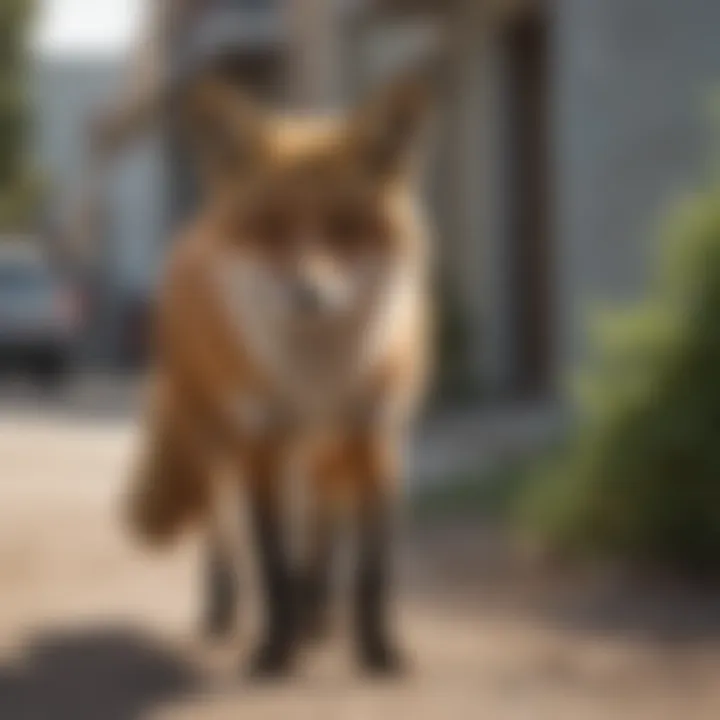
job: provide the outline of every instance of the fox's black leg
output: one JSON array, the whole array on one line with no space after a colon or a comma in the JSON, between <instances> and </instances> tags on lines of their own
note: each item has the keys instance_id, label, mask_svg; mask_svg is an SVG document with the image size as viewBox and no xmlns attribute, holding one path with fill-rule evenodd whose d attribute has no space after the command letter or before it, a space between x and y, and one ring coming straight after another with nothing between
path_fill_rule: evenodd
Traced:
<instances>
[{"instance_id":1,"label":"fox's black leg","mask_svg":"<svg viewBox=\"0 0 720 720\"><path fill-rule=\"evenodd\" d=\"M308 552L301 581L300 595L301 629L304 638L311 641L321 640L326 634L329 628L330 583L333 555L334 525L328 512L323 508L318 508L312 520Z\"/></svg>"},{"instance_id":2,"label":"fox's black leg","mask_svg":"<svg viewBox=\"0 0 720 720\"><path fill-rule=\"evenodd\" d=\"M392 491L395 485L394 468L387 460L387 455L372 447L365 451L364 462L358 463L363 472L360 489L361 497L358 518L358 547L355 618L359 659L368 670L381 673L392 673L400 671L404 665L391 637L389 623L390 578L392 547L391 539L393 522Z\"/></svg>"},{"instance_id":3,"label":"fox's black leg","mask_svg":"<svg viewBox=\"0 0 720 720\"><path fill-rule=\"evenodd\" d=\"M229 634L234 630L237 618L238 578L236 570L230 557L227 548L223 547L216 533L212 532L207 539L204 556L203 571L204 575L203 582L205 596L202 622L204 632L213 637L223 637Z\"/></svg>"},{"instance_id":4,"label":"fox's black leg","mask_svg":"<svg viewBox=\"0 0 720 720\"><path fill-rule=\"evenodd\" d=\"M358 560L356 595L356 627L359 658L363 665L371 671L380 672L395 672L403 668L401 658L390 636L388 616L389 595L390 545L391 524L389 509L382 504L377 504L363 509L360 516Z\"/></svg>"},{"instance_id":5,"label":"fox's black leg","mask_svg":"<svg viewBox=\"0 0 720 720\"><path fill-rule=\"evenodd\" d=\"M266 625L259 645L251 661L251 674L261 676L279 675L289 669L296 647L297 626L296 609L296 595L290 563L283 539L282 514L276 486L278 478L263 477L252 493L252 520L266 615Z\"/></svg>"}]
</instances>

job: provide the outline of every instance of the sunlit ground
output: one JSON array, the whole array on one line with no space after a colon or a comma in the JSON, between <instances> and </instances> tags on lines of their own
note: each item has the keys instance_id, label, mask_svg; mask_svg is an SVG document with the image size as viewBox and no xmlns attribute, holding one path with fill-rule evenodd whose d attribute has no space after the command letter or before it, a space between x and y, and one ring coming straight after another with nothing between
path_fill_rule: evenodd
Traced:
<instances>
[{"instance_id":1,"label":"sunlit ground","mask_svg":"<svg viewBox=\"0 0 720 720\"><path fill-rule=\"evenodd\" d=\"M710 599L669 590L659 593L565 591L516 568L498 535L479 520L445 518L406 525L401 564L402 586L398 632L414 664L406 679L381 683L364 680L354 667L342 624L326 648L310 651L291 680L260 687L243 679L242 666L255 626L250 616L234 641L214 646L196 633L197 598L195 546L189 542L166 555L150 556L123 534L118 505L136 428L122 388L93 389L96 404L26 397L21 389L4 393L0 413L0 717L4 720L130 720L134 718L396 718L400 712L409 718L549 718L709 719L720 717L720 613ZM247 591L250 612L256 603L252 586Z\"/></svg>"}]
</instances>

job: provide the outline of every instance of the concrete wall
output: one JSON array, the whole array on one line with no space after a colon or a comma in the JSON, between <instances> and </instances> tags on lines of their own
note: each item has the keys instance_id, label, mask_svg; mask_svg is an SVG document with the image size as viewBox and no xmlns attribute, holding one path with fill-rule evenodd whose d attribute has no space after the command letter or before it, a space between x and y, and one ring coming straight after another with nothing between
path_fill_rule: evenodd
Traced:
<instances>
[{"instance_id":1,"label":"concrete wall","mask_svg":"<svg viewBox=\"0 0 720 720\"><path fill-rule=\"evenodd\" d=\"M35 60L32 76L33 115L37 158L54 191L58 194L68 190L70 186L78 181L87 157L85 144L87 123L92 109L108 98L119 77L119 63L105 59L90 57L75 58L42 56Z\"/></svg>"},{"instance_id":2,"label":"concrete wall","mask_svg":"<svg viewBox=\"0 0 720 720\"><path fill-rule=\"evenodd\" d=\"M82 186L87 157L87 127L92 114L117 91L123 65L121 59L113 60L89 57L85 58L40 58L35 65L33 88L37 159L50 184L50 198L61 219L64 208L71 206ZM153 140L147 140L119 159L108 185L108 224L106 237L98 239L105 249L107 278L119 295L145 291L152 282L156 268L157 249L163 229L162 156Z\"/></svg>"},{"instance_id":3,"label":"concrete wall","mask_svg":"<svg viewBox=\"0 0 720 720\"><path fill-rule=\"evenodd\" d=\"M567 370L583 352L585 341L583 312L596 301L613 301L638 296L645 284L657 243L657 231L667 205L705 177L714 136L707 108L713 89L720 92L720 3L709 0L558 0L556 7L555 107L557 186L557 311L559 327L558 366Z\"/></svg>"}]
</instances>

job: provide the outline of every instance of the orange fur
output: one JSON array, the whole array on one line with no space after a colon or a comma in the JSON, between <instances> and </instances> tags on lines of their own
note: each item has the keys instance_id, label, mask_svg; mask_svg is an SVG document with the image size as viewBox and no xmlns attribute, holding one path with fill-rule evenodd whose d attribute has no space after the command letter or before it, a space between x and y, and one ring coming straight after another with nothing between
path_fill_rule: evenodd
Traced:
<instances>
[{"instance_id":1,"label":"orange fur","mask_svg":"<svg viewBox=\"0 0 720 720\"><path fill-rule=\"evenodd\" d=\"M147 446L131 494L131 523L145 538L167 540L191 522L203 522L209 512L212 476L218 461L233 461L259 492L282 493L282 486L273 480L286 454L300 445L306 452L308 471L323 502L348 493L362 501L389 490L399 462L400 442L425 384L428 362L427 254L425 224L418 210L408 175L399 162L403 136L375 137L374 113L362 114L357 122L275 120L247 128L258 119L246 111L232 116L228 98L220 94L210 108L239 134L238 144L252 138L252 153L243 148L237 168L207 165L210 193L194 221L173 249L161 287L157 319L155 382L146 436ZM310 263L341 289L358 275L359 258L371 255L377 267L396 267L411 278L406 300L398 301L399 310L353 311L328 334L309 340L298 330L298 358L307 350L310 364L328 361L329 373L337 371L342 397L329 391L317 419L293 393L314 387L324 388L323 370L306 382L287 351L259 351L253 338L266 332L272 345L275 331L265 301L240 309L262 318L251 334L245 314L238 329L218 292L217 271L234 262L253 262L278 280L281 292L288 290L300 264ZM318 238L320 218L332 217L339 206L347 216L339 218L344 243L299 246L299 236ZM233 412L235 400L249 403L248 412L277 411L281 420L259 429L244 425ZM376 347L352 374L343 367L371 342L365 335L371 322L380 328ZM389 164L388 142L398 145L397 166ZM272 209L256 218L258 204L270 202ZM287 346L295 348L295 326L289 327ZM368 169L362 163L370 156L375 164ZM375 154L371 142L385 142ZM309 400L323 395L320 388ZM280 231L290 237L273 237Z\"/></svg>"}]
</instances>

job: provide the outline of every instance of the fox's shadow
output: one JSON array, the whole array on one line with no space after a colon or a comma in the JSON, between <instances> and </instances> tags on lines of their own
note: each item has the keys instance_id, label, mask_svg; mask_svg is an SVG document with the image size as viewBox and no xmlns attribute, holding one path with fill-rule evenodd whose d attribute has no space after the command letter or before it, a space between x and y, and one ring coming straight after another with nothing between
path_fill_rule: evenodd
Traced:
<instances>
[{"instance_id":1,"label":"fox's shadow","mask_svg":"<svg viewBox=\"0 0 720 720\"><path fill-rule=\"evenodd\" d=\"M130 630L109 628L73 633L69 632L36 637L16 664L0 666L0 718L10 720L136 720L158 704L183 697L199 688L200 678L197 672L174 653L140 634Z\"/></svg>"}]
</instances>

